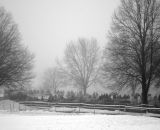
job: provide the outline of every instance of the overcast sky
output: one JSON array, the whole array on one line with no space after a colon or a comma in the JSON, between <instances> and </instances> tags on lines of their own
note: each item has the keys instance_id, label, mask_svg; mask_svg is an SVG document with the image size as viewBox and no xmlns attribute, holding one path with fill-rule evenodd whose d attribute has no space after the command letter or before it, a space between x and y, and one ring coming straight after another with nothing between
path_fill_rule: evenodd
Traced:
<instances>
[{"instance_id":1,"label":"overcast sky","mask_svg":"<svg viewBox=\"0 0 160 130\"><path fill-rule=\"evenodd\" d=\"M62 58L64 53L63 53L67 43L72 40L75 40L80 37L91 38L93 37L97 39L101 47L103 47L107 41L106 36L111 24L112 14L113 16L114 11L119 4L119 0L1 0L0 5L5 7L6 10L10 12L13 16L14 20L18 25L23 39L23 43L27 45L30 50L35 54L35 66L34 71L37 76L34 84L37 88L39 81L42 76L42 74L46 68L53 66L56 58Z\"/></svg>"}]
</instances>

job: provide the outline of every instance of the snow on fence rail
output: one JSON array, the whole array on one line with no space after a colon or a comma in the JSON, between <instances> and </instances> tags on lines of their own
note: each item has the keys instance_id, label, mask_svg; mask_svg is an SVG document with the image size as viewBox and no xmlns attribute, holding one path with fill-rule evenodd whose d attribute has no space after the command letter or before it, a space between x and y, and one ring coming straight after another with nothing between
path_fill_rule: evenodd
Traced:
<instances>
[{"instance_id":1,"label":"snow on fence rail","mask_svg":"<svg viewBox=\"0 0 160 130\"><path fill-rule=\"evenodd\" d=\"M90 109L94 109L94 113L96 109L101 110L109 110L113 111L118 110L128 112L146 113L150 112L151 113L153 113L160 114L160 108L153 108L153 106L140 105L136 106L132 106L118 105L111 105L95 104L79 103L55 103L47 102L37 101L39 102L35 101L23 101L25 102L21 102L19 103L30 107L43 108L47 109L48 107L48 109L52 107L58 108L62 107L71 108L79 108L80 111L80 108Z\"/></svg>"}]
</instances>

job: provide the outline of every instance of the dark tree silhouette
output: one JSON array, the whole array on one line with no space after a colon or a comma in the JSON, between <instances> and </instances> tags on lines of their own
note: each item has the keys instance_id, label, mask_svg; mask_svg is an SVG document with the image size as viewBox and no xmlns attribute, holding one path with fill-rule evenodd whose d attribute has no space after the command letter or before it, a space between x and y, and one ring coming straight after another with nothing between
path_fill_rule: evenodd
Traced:
<instances>
[{"instance_id":1,"label":"dark tree silhouette","mask_svg":"<svg viewBox=\"0 0 160 130\"><path fill-rule=\"evenodd\" d=\"M24 47L21 43L21 39L20 34L17 28L17 26L14 22L11 15L2 7L0 7L0 85L3 86L8 87L12 87L23 86L24 84L29 82L33 77L32 73L31 73L33 57L34 57L28 50L28 49Z\"/></svg>"},{"instance_id":2,"label":"dark tree silhouette","mask_svg":"<svg viewBox=\"0 0 160 130\"><path fill-rule=\"evenodd\" d=\"M108 46L105 50L104 56L107 60L106 61L104 67L104 72L109 72L114 80L119 82L121 87L124 87L127 83L129 87L135 82L141 85L142 91L142 103L147 104L148 102L147 97L150 86L154 83L158 83L160 78L160 2L157 0L121 0L121 4L118 10L115 14L113 18L113 25L110 34L110 42ZM105 56L108 55L110 56Z\"/></svg>"}]
</instances>

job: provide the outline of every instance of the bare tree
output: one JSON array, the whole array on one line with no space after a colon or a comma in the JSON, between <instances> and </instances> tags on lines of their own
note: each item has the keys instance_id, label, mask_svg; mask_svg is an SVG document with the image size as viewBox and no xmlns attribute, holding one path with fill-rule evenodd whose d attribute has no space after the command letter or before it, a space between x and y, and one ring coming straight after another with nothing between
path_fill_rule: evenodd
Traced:
<instances>
[{"instance_id":1,"label":"bare tree","mask_svg":"<svg viewBox=\"0 0 160 130\"><path fill-rule=\"evenodd\" d=\"M130 85L134 81L141 85L142 91L142 103L147 104L148 102L147 97L150 86L154 83L158 83L160 78L160 21L160 2L157 0L121 0L121 4L118 10L115 14L113 18L113 24L112 29L110 35L110 43L106 49L104 54L109 53L109 57L110 61L106 63L104 69L106 72L110 72L112 78L116 81L121 81L121 85L124 86L129 83Z\"/></svg>"},{"instance_id":2,"label":"bare tree","mask_svg":"<svg viewBox=\"0 0 160 130\"><path fill-rule=\"evenodd\" d=\"M23 86L24 84L29 82L33 77L32 73L31 73L33 58L34 56L29 52L27 48L24 47L21 43L21 39L20 34L17 28L17 26L13 21L11 15L12 14L7 13L4 8L0 7L0 84L1 86L12 87Z\"/></svg>"},{"instance_id":3,"label":"bare tree","mask_svg":"<svg viewBox=\"0 0 160 130\"><path fill-rule=\"evenodd\" d=\"M60 73L59 69L56 67L53 68L50 68L45 72L44 77L44 81L43 85L44 89L49 90L50 90L51 94L53 91L54 95L55 95L59 94L58 93L59 88L63 86L64 86L64 79L61 74L63 73Z\"/></svg>"},{"instance_id":4,"label":"bare tree","mask_svg":"<svg viewBox=\"0 0 160 130\"><path fill-rule=\"evenodd\" d=\"M65 65L64 69L63 69L71 83L73 83L75 86L80 88L84 95L86 95L87 88L93 85L97 82L99 72L99 64L98 66L99 60L99 48L97 44L97 41L94 39L88 40L82 38L75 42L70 42L70 44L68 44L65 53L65 57L64 59Z\"/></svg>"}]
</instances>

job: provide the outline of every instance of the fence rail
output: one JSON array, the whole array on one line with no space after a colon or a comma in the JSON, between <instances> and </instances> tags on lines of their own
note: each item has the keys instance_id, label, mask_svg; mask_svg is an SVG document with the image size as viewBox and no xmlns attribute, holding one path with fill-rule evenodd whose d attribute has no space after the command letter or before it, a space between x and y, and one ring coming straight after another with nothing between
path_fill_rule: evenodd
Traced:
<instances>
[{"instance_id":1,"label":"fence rail","mask_svg":"<svg viewBox=\"0 0 160 130\"><path fill-rule=\"evenodd\" d=\"M20 102L20 104L22 104L26 106L40 108L48 108L48 109L52 107L56 107L58 108L62 107L73 108L79 108L79 109L83 108L87 109L102 110L108 110L113 111L118 110L126 112L130 112L143 113L153 113L160 114L160 108L155 108L152 106L140 105L136 106L132 106L118 105L109 105L99 104L95 104L79 103L57 103L45 102L37 101L39 102L35 101L23 101L25 102Z\"/></svg>"}]
</instances>

